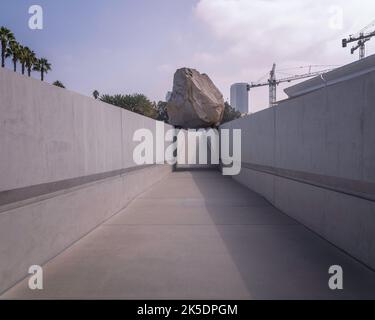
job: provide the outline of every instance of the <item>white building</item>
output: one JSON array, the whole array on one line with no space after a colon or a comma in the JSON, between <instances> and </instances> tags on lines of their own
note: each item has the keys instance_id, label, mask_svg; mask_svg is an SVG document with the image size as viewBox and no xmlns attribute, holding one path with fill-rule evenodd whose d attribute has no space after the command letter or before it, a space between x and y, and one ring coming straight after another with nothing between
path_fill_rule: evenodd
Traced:
<instances>
[{"instance_id":1,"label":"white building","mask_svg":"<svg viewBox=\"0 0 375 320\"><path fill-rule=\"evenodd\" d=\"M242 113L249 113L249 99L248 84L246 83L236 83L231 86L230 91L230 105L236 110L241 112Z\"/></svg>"}]
</instances>

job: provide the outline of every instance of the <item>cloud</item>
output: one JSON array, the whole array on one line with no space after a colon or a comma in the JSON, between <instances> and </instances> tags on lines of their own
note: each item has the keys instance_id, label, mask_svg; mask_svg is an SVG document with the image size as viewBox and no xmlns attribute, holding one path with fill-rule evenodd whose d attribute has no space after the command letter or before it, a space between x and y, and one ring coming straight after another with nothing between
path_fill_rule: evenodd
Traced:
<instances>
[{"instance_id":1,"label":"cloud","mask_svg":"<svg viewBox=\"0 0 375 320\"><path fill-rule=\"evenodd\" d=\"M259 54L275 51L279 57L295 56L302 52L308 47L334 39L339 35L355 27L359 28L374 19L375 4L373 0L331 2L323 0L200 0L195 9L196 16L207 24L218 39L227 42L232 53L239 56L246 55L254 51ZM339 25L335 21L339 20L342 13L342 30L338 29Z\"/></svg>"},{"instance_id":2,"label":"cloud","mask_svg":"<svg viewBox=\"0 0 375 320\"><path fill-rule=\"evenodd\" d=\"M375 18L375 0L363 0L359 1L351 0L341 1L311 0L200 0L194 8L195 17L211 32L214 41L222 48L213 52L206 51L206 55L216 57L210 61L220 61L220 70L217 75L221 82L221 86L227 88L234 82L241 81L255 81L269 70L274 61L281 67L296 66L312 64L327 64L332 65L343 64L356 58L351 56L348 50L341 49L341 39L360 30Z\"/></svg>"}]
</instances>

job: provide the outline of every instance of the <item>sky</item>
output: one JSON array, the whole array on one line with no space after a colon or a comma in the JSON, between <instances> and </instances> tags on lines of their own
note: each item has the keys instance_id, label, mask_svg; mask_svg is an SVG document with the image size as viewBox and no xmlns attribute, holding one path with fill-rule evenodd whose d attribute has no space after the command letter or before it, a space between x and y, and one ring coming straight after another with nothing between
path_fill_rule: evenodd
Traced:
<instances>
[{"instance_id":1,"label":"sky","mask_svg":"<svg viewBox=\"0 0 375 320\"><path fill-rule=\"evenodd\" d=\"M224 95L225 100L229 99L230 85L237 82L250 82L265 81L273 63L276 62L279 78L306 72L301 66L313 65L332 66L347 64L358 59L358 54L350 55L350 46L343 50L340 39L356 33L375 19L375 0L148 0L1 0L0 25L11 29L20 43L31 48L41 57L45 57L51 62L53 70L45 76L47 82L62 81L67 88L85 95L90 95L96 89L102 94L127 93L143 93L152 100L164 100L167 92L172 89L173 75L177 68L190 67L208 75ZM268 107L268 87L251 89L250 96L250 111L255 112ZM43 30L33 30L29 28L29 7L36 4L43 8ZM375 38L367 44L368 55L375 53ZM286 98L283 89L288 85L278 86L278 99ZM33 77L38 77L38 73L33 73Z\"/></svg>"}]
</instances>

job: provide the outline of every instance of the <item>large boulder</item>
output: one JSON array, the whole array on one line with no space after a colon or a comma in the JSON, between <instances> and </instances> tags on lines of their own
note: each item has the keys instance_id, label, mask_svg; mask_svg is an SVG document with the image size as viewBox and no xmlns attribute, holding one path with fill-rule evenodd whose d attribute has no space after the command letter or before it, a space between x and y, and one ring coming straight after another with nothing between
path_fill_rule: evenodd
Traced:
<instances>
[{"instance_id":1,"label":"large boulder","mask_svg":"<svg viewBox=\"0 0 375 320\"><path fill-rule=\"evenodd\" d=\"M224 111L224 101L223 96L208 76L200 73L196 70L188 68L181 68L176 71L174 75L173 91L167 105L167 110L169 118L169 122L174 125L185 128L202 128L214 126L218 126L222 119Z\"/></svg>"}]
</instances>

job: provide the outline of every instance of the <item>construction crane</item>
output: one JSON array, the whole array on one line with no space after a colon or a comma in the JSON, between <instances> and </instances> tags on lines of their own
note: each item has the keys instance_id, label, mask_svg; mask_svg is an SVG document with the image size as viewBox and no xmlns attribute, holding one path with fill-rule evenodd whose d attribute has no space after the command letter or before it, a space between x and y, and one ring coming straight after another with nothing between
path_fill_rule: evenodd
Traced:
<instances>
[{"instance_id":1,"label":"construction crane","mask_svg":"<svg viewBox=\"0 0 375 320\"><path fill-rule=\"evenodd\" d=\"M269 106L272 107L276 105L276 101L277 97L276 92L277 87L280 83L289 82L321 75L334 69L335 68L331 68L327 69L318 71L314 71L310 70L315 66L306 66L309 68L309 72L304 74L294 75L285 78L277 79L276 76L276 64L274 63L272 68L269 74L269 79L265 82L253 82L247 85L248 92L252 88L260 87L265 86L269 86ZM305 68L304 66L299 68Z\"/></svg>"},{"instance_id":2,"label":"construction crane","mask_svg":"<svg viewBox=\"0 0 375 320\"><path fill-rule=\"evenodd\" d=\"M342 40L342 48L346 48L348 43L355 42L357 41L357 44L351 48L351 54L352 54L357 50L359 49L359 59L361 59L365 58L366 54L365 47L365 43L369 41L374 35L375 37L375 19L374 21L361 30L356 34L354 35L350 35L349 38L345 39Z\"/></svg>"}]
</instances>

